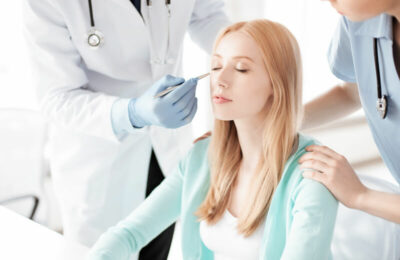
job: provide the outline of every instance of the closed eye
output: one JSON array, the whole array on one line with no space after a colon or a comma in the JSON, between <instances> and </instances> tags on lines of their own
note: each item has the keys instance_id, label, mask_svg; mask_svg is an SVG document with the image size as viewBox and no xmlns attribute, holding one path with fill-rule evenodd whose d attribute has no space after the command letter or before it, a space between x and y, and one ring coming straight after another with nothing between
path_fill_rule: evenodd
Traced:
<instances>
[{"instance_id":1,"label":"closed eye","mask_svg":"<svg viewBox=\"0 0 400 260\"><path fill-rule=\"evenodd\" d=\"M243 69L235 69L238 71L242 73L245 73L249 70Z\"/></svg>"}]
</instances>

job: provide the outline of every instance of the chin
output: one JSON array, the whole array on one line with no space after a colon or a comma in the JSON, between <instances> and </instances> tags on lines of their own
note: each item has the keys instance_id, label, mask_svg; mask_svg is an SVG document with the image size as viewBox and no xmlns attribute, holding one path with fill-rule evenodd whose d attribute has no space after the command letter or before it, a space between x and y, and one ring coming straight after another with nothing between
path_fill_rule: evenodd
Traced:
<instances>
[{"instance_id":1,"label":"chin","mask_svg":"<svg viewBox=\"0 0 400 260\"><path fill-rule=\"evenodd\" d=\"M230 121L235 119L234 115L230 112L230 113L227 111L216 111L214 108L213 112L214 116L215 119L223 121Z\"/></svg>"},{"instance_id":2,"label":"chin","mask_svg":"<svg viewBox=\"0 0 400 260\"><path fill-rule=\"evenodd\" d=\"M234 120L234 118L230 116L226 115L218 115L214 114L214 118L221 121L230 121Z\"/></svg>"}]
</instances>

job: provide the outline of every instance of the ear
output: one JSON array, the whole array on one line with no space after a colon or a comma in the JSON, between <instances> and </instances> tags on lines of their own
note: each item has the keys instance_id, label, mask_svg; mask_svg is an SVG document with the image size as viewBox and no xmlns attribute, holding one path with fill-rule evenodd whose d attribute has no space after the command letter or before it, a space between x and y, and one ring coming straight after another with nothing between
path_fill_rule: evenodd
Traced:
<instances>
[{"instance_id":1,"label":"ear","mask_svg":"<svg viewBox=\"0 0 400 260\"><path fill-rule=\"evenodd\" d=\"M211 131L209 131L207 132L201 136L197 138L193 141L193 144L197 143L199 141L207 138L211 136L212 135Z\"/></svg>"}]
</instances>

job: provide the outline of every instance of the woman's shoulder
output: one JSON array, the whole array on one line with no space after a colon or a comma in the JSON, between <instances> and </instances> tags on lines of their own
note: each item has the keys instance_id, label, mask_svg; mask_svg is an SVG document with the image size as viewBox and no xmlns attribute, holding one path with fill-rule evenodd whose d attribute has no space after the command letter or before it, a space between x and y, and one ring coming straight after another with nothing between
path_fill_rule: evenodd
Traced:
<instances>
[{"instance_id":1,"label":"woman's shoulder","mask_svg":"<svg viewBox=\"0 0 400 260\"><path fill-rule=\"evenodd\" d=\"M303 155L305 152L306 154L306 147L310 146L311 145L320 145L320 142L314 138L310 136L299 133L298 136L296 144L297 147L289 158L288 161L298 161L294 159L297 159Z\"/></svg>"},{"instance_id":2,"label":"woman's shoulder","mask_svg":"<svg viewBox=\"0 0 400 260\"><path fill-rule=\"evenodd\" d=\"M284 181L287 185L286 189L293 190L297 189L297 188L301 183L304 179L302 175L303 170L302 170L298 161L306 152L307 154L306 148L311 145L321 145L315 138L299 133L296 144L297 148L294 149L294 151L287 161L285 165L284 171L282 177L282 181L284 178Z\"/></svg>"},{"instance_id":3,"label":"woman's shoulder","mask_svg":"<svg viewBox=\"0 0 400 260\"><path fill-rule=\"evenodd\" d=\"M205 154L207 157L208 152L208 148L211 140L211 136L207 136L200 139L196 139L196 140L193 145L189 152L189 154L191 157L202 158Z\"/></svg>"},{"instance_id":4,"label":"woman's shoulder","mask_svg":"<svg viewBox=\"0 0 400 260\"><path fill-rule=\"evenodd\" d=\"M306 147L313 145L322 145L319 141L312 137L303 134L299 134L298 142L298 146L297 150L291 159L290 166L290 172L287 172L288 176L288 183L290 183L290 191L292 200L296 200L299 194L308 194L304 197L312 196L306 200L316 200L328 202L329 201L335 205L336 201L333 196L326 187L322 184L316 181L304 178L302 174L304 170L300 168L300 165L298 161L302 155L306 153Z\"/></svg>"},{"instance_id":5,"label":"woman's shoulder","mask_svg":"<svg viewBox=\"0 0 400 260\"><path fill-rule=\"evenodd\" d=\"M181 170L185 176L189 173L191 173L198 172L201 168L205 167L208 168L208 149L210 142L211 137L205 137L200 140L196 140L196 141L183 159L181 160L180 165Z\"/></svg>"},{"instance_id":6,"label":"woman's shoulder","mask_svg":"<svg viewBox=\"0 0 400 260\"><path fill-rule=\"evenodd\" d=\"M321 145L321 143L314 138L310 136L309 136L299 133L298 136L297 141L295 144L294 149L291 155L286 162L283 174L283 177L293 179L293 178L297 178L297 179L301 177L300 165L298 161L306 152L307 154L306 148L311 145Z\"/></svg>"}]
</instances>

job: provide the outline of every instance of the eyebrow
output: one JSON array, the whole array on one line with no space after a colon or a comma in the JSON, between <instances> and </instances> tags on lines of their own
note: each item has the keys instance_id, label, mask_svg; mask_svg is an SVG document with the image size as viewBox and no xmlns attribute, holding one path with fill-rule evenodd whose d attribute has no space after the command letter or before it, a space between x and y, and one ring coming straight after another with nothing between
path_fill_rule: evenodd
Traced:
<instances>
[{"instance_id":1,"label":"eyebrow","mask_svg":"<svg viewBox=\"0 0 400 260\"><path fill-rule=\"evenodd\" d=\"M250 57L246 56L235 56L231 58L236 59L246 59L254 63L254 59L253 61ZM215 56L219 58L222 58L222 56L218 54L213 54L213 56Z\"/></svg>"}]
</instances>

